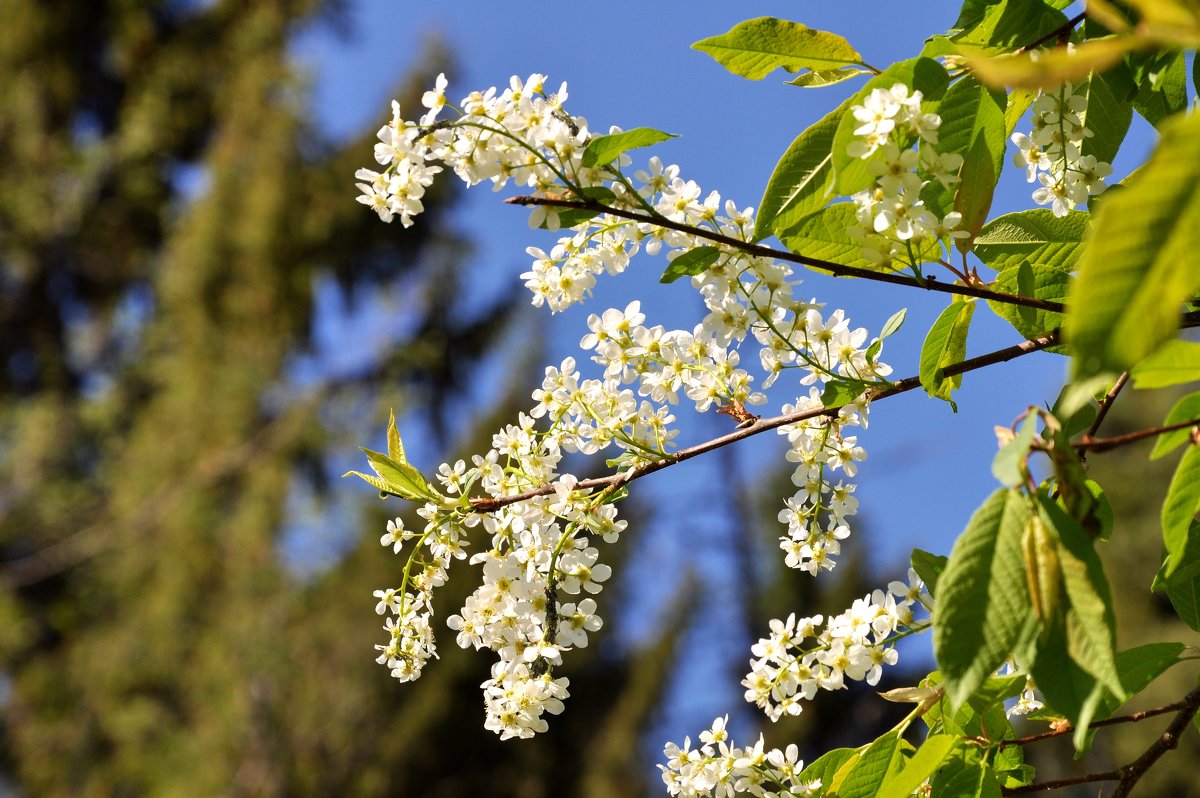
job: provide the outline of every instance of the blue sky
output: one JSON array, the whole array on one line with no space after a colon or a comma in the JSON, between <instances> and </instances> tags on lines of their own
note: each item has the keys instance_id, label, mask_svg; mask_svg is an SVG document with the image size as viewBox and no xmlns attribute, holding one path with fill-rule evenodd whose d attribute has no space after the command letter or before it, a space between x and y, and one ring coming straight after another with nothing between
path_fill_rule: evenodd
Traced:
<instances>
[{"instance_id":1,"label":"blue sky","mask_svg":"<svg viewBox=\"0 0 1200 798\"><path fill-rule=\"evenodd\" d=\"M323 34L307 36L297 54L312 70L315 109L321 126L335 138L387 121L389 92L414 64L426 36L441 36L457 65L447 95L454 101L471 90L505 83L510 75L548 74L548 85L569 84L568 111L588 118L592 128L651 126L681 135L654 150L666 161L680 164L682 175L745 205L756 205L776 161L794 137L844 98L858 83L813 90L785 86L782 71L754 83L732 75L690 44L755 16L776 16L842 34L873 64L880 67L917 54L925 37L952 25L960 3L932 0L913 5L884 2L680 2L519 4L467 1L435 3L355 0L355 38L344 42ZM995 446L994 425L1009 424L1029 403L1052 402L1065 373L1065 358L1042 353L966 376L955 415L947 404L916 391L878 404L859 439L870 455L859 471L860 526L870 526L869 546L882 583L903 575L903 563L913 545L945 554L973 511L996 486L989 469ZM711 611L720 616L721 597L735 590L724 511L703 512L720 480L715 464L693 461L642 481L636 488L654 496L660 510L650 529L630 531L641 538L640 562L626 579L640 585L651 606L670 585L655 574L681 572L689 563L715 581ZM923 337L948 297L863 281L841 280L809 272L799 292L845 309L853 322L874 332L899 307L910 309L903 331L889 340L884 357L899 378L914 373ZM641 255L623 276L601 280L592 303L548 320L549 362L577 353L586 315L640 297L650 322L690 329L702 315L700 301L684 280L666 287L656 283L664 262ZM527 228L525 211L501 203L503 198L482 187L470 192L454 217L462 232L477 244L472 269L481 298L528 268L527 247L553 244L553 235ZM727 675L728 662L747 659L746 640L735 640L688 675L662 731L676 739L741 703L740 691ZM968 343L968 355L981 354L1021 340L1008 324L979 307ZM775 435L739 445L735 458L745 475L782 461L785 447ZM1023 175L1008 163L991 215L1033 206ZM1136 119L1113 179L1120 179L1149 152L1152 140L1148 125ZM728 430L727 419L697 418L684 408L681 441L698 441ZM414 453L417 463L432 467L437 453ZM353 201L352 179L347 175L347 201Z\"/></svg>"}]
</instances>

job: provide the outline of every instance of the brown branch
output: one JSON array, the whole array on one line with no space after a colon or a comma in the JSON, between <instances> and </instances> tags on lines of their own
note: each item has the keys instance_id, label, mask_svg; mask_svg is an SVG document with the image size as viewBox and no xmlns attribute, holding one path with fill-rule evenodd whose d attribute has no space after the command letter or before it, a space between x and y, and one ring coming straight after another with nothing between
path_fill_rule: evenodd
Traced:
<instances>
[{"instance_id":1,"label":"brown branch","mask_svg":"<svg viewBox=\"0 0 1200 798\"><path fill-rule=\"evenodd\" d=\"M1060 43L1067 39L1076 26L1086 18L1086 12L1081 12L1074 17L1068 20L1053 30L1030 43L1014 51L1014 54L1019 54L1036 48L1053 40L1059 40Z\"/></svg>"},{"instance_id":2,"label":"brown branch","mask_svg":"<svg viewBox=\"0 0 1200 798\"><path fill-rule=\"evenodd\" d=\"M1122 722L1131 722L1177 710L1177 714L1168 727L1143 754L1133 761L1115 770L1088 774L1062 779L1003 789L1001 794L1010 795L1048 791L1073 785L1101 781L1120 781L1112 798L1126 798L1140 779L1158 759L1168 751L1177 747L1179 737L1200 709L1200 687L1188 693L1183 700L1174 704L1117 718L1113 718L1090 724L1094 727ZM1068 730L1036 736L1040 738L1066 733Z\"/></svg>"},{"instance_id":3,"label":"brown branch","mask_svg":"<svg viewBox=\"0 0 1200 798\"><path fill-rule=\"evenodd\" d=\"M1121 435L1102 438L1093 438L1086 436L1072 446L1082 451L1106 451L1115 447L1135 442L1167 432L1192 427L1200 426L1200 419L1191 419L1175 423L1136 431Z\"/></svg>"},{"instance_id":4,"label":"brown branch","mask_svg":"<svg viewBox=\"0 0 1200 798\"><path fill-rule=\"evenodd\" d=\"M1125 798L1148 769L1169 750L1177 747L1179 737L1200 709L1200 687L1190 692L1184 700L1184 705L1166 730L1155 741L1149 749L1136 760L1120 769L1122 775L1120 783L1112 798Z\"/></svg>"},{"instance_id":5,"label":"brown branch","mask_svg":"<svg viewBox=\"0 0 1200 798\"><path fill-rule=\"evenodd\" d=\"M679 451L659 460L622 472L603 477L580 480L576 489L615 488L683 461L769 430L820 416L836 416L844 405L811 409L759 420L725 435ZM1060 340L1059 331L1055 330L1018 344L944 367L943 373L949 377L1010 360L1023 355L1057 345ZM554 493L554 485L548 484L524 492L499 498L483 497L470 500L477 512L492 512L502 507L537 497ZM920 386L920 377L912 376L872 393L870 400L874 401L907 392Z\"/></svg>"},{"instance_id":6,"label":"brown branch","mask_svg":"<svg viewBox=\"0 0 1200 798\"><path fill-rule=\"evenodd\" d=\"M1095 436L1106 417L1117 397L1129 379L1129 372L1124 370L1103 399L1099 403L1099 409L1096 417L1084 436L1084 440L1091 439Z\"/></svg>"},{"instance_id":7,"label":"brown branch","mask_svg":"<svg viewBox=\"0 0 1200 798\"><path fill-rule=\"evenodd\" d=\"M852 277L938 292L980 298L1005 304L1018 305L1056 313L1065 313L1067 308L1061 303L989 290L973 286L942 283L929 276L923 280L911 277L850 266L768 247L664 218L607 206L595 200L580 201L546 197L520 196L507 199L507 203L522 206L548 206L593 211L690 234L701 238L728 246L755 256L781 260L828 272L836 277Z\"/></svg>"},{"instance_id":8,"label":"brown branch","mask_svg":"<svg viewBox=\"0 0 1200 798\"><path fill-rule=\"evenodd\" d=\"M1178 711L1186 707L1186 699L1171 704L1096 721L1089 724L1089 728L1096 728L1127 723L1138 722L1147 718ZM1074 731L1074 726L1066 725L1061 728L1037 734L997 741L989 740L982 738L973 738L981 744L988 745L997 744L1001 747L1030 744L1042 740L1069 734Z\"/></svg>"}]
</instances>

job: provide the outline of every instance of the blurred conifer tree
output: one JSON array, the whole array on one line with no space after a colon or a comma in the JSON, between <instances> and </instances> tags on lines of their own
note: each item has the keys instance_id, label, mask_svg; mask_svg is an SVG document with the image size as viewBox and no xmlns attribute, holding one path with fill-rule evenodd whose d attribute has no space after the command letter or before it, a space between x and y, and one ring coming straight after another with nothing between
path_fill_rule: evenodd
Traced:
<instances>
[{"instance_id":1,"label":"blurred conifer tree","mask_svg":"<svg viewBox=\"0 0 1200 798\"><path fill-rule=\"evenodd\" d=\"M328 501L331 452L340 465L355 436L379 433L389 405L423 418L437 437L465 452L484 448L489 432L528 401L511 391L488 402L490 416L476 422L452 416L468 393L471 371L501 334L512 335L508 296L470 319L457 306L461 244L436 220L453 198L434 193L421 226L385 226L353 201L352 173L369 158L374 131L336 147L316 134L289 46L304 26L344 21L343 3L300 0L207 3L155 0L48 3L0 0L0 375L0 671L6 681L0 770L24 794L96 796L301 795L618 795L650 791L637 740L672 662L670 637L627 656L579 650L569 658L573 697L552 733L530 743L502 743L483 728L479 683L487 677L488 659L443 640L442 657L417 685L399 686L373 660L372 645L384 636L369 591L396 582L396 560L377 545L385 513L403 509L393 502L380 506L356 483L349 503L370 506L369 518L341 520L357 529L346 555L315 576L299 577L287 565L281 542L299 491ZM407 314L396 341L340 340L337 346L380 354L347 373L298 374L297 364L313 353L316 295L330 282L357 303L388 296ZM433 51L400 97L410 108L445 58ZM442 618L471 590L461 578L442 590ZM611 628L620 617L614 590L605 612Z\"/></svg>"}]
</instances>

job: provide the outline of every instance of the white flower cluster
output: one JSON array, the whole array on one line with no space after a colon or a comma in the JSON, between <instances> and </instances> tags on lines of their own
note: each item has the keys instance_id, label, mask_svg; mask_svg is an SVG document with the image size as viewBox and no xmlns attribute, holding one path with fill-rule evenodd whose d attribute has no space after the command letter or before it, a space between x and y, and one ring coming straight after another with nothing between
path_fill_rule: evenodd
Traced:
<instances>
[{"instance_id":1,"label":"white flower cluster","mask_svg":"<svg viewBox=\"0 0 1200 798\"><path fill-rule=\"evenodd\" d=\"M867 426L867 403L861 395L856 401L843 407L835 417L819 416L777 429L789 442L788 461L796 463L791 479L797 490L778 514L778 520L788 526L788 535L780 537L780 548L786 553L785 565L814 574L834 568L834 557L840 553L841 543L850 533L848 518L857 512L858 500L853 496L855 485L839 481L834 485L830 479L830 473L840 470L852 478L857 472L856 463L866 458L866 451L857 445L857 437L843 435L844 427ZM822 408L822 403L817 388L811 388L809 395L782 409L785 414Z\"/></svg>"},{"instance_id":2,"label":"white flower cluster","mask_svg":"<svg viewBox=\"0 0 1200 798\"><path fill-rule=\"evenodd\" d=\"M587 189L599 190L610 207L637 211L654 223L602 214L580 219L549 253L532 247L533 269L522 275L536 305L561 310L587 296L600 272L620 273L639 249L671 259L706 255L699 267L679 267L702 296L709 313L691 332L647 325L638 302L590 316L581 346L604 371L601 379L583 379L572 357L547 370L529 412L495 435L488 454L441 466L438 476L448 499L424 505L424 530L409 533L395 520L381 542L397 551L412 541L401 588L376 592L390 638L378 658L401 680L416 679L428 658L436 655L431 627L431 590L445 581L449 561L466 557L466 530L478 527L491 536L490 547L470 558L483 566L483 582L449 622L461 647L488 648L500 657L483 687L488 726L505 738L530 736L547 728L543 714L561 712L569 681L553 675L565 651L588 644L588 634L602 627L594 598L563 602L561 594L598 593L611 572L590 542L595 536L613 542L626 525L615 516L616 485L598 493L577 489L577 478L557 471L563 453L596 454L613 445L624 451L616 460L624 470L664 458L676 434L671 407L686 398L701 413L715 406L744 424L755 420L744 407L767 401L741 363L738 349L750 334L757 341L766 390L786 369L797 369L810 392L783 410L821 410L820 387L848 381L861 396L833 417L821 416L780 429L788 438L797 491L779 517L789 528L783 543L788 565L815 573L832 567L856 508L854 486L829 478L837 470L850 477L866 454L843 428L866 425L866 389L892 372L878 360L882 343L849 323L840 309L824 316L822 304L797 298L791 267L700 236L703 231L751 242L754 215L680 177L678 168L653 157L632 183L617 165L584 168L581 155L590 140L587 123L563 111L566 87L547 97L541 74L463 98L457 119L438 121L446 104L444 76L421 100L426 112L418 122L405 122L394 103L392 122L380 130L374 155L384 171L359 170L360 200L388 221L398 216L407 227L441 162L471 185L488 179L499 189L511 179L542 197L578 198ZM542 205L532 215L530 225L558 229L564 217ZM555 493L513 501L511 497L549 485ZM668 221L693 227L695 232L673 230L656 223ZM910 124L932 130L933 120L919 118Z\"/></svg>"},{"instance_id":3,"label":"white flower cluster","mask_svg":"<svg viewBox=\"0 0 1200 798\"><path fill-rule=\"evenodd\" d=\"M916 574L910 569L907 583L895 581L889 584L887 591L879 590L854 602L850 608L825 622L821 615L799 619L792 613L786 621L771 620L769 637L760 639L752 648L751 670L743 681L746 700L757 705L774 721L785 715L798 715L802 710L802 700L809 700L820 690L844 689L846 678L874 685L881 679L883 665L894 665L898 657L893 643L897 639L928 627L928 620L914 620L912 607L919 602L928 608L930 600ZM808 638L814 639L810 645L803 645Z\"/></svg>"},{"instance_id":4,"label":"white flower cluster","mask_svg":"<svg viewBox=\"0 0 1200 798\"><path fill-rule=\"evenodd\" d=\"M859 225L850 228L849 233L863 243L863 256L885 269L896 264L916 266L917 249L949 237L965 236L965 232L954 230L962 221L962 214L952 210L940 219L921 199L921 192L932 178L948 188L957 182L963 158L952 153L941 154L935 148L942 117L920 111L923 95L900 82L888 89L873 89L860 104L850 109L859 125L854 130L854 139L846 148L851 156L865 160L874 180L871 186L853 195ZM910 144L915 141L919 146L915 151Z\"/></svg>"},{"instance_id":5,"label":"white flower cluster","mask_svg":"<svg viewBox=\"0 0 1200 798\"><path fill-rule=\"evenodd\" d=\"M670 795L688 798L732 798L736 795L749 795L764 798L800 798L811 795L821 787L821 781L801 782L800 777L805 765L798 758L797 745L788 745L785 751L777 749L765 750L762 734L754 745L742 749L734 745L726 728L728 716L714 719L711 729L700 733L701 747L692 750L690 738L685 738L682 748L670 741L663 749L669 763L658 766Z\"/></svg>"},{"instance_id":6,"label":"white flower cluster","mask_svg":"<svg viewBox=\"0 0 1200 798\"><path fill-rule=\"evenodd\" d=\"M1103 179L1112 173L1112 165L1097 160L1094 155L1082 155L1083 140L1092 136L1092 131L1085 126L1087 99L1085 94L1076 92L1068 82L1056 92L1039 94L1032 104L1033 128L1030 134L1016 133L1011 137L1018 150L1014 157L1015 166L1026 170L1027 181L1040 183L1031 196L1038 205L1050 205L1054 216L1062 217L1077 206L1086 204L1088 197L1102 192L1107 188Z\"/></svg>"},{"instance_id":7,"label":"white flower cluster","mask_svg":"<svg viewBox=\"0 0 1200 798\"><path fill-rule=\"evenodd\" d=\"M395 100L392 121L378 132L379 143L375 144L375 160L385 168L382 173L367 169L357 170L359 201L375 210L383 221L389 222L398 214L405 227L424 209L419 199L441 167L428 165L433 160L444 162L470 186L490 179L498 191L510 180L542 191L570 176L590 184L594 181L580 161L588 133L585 120L566 117L561 111L561 102L566 99L566 85L550 98L544 94L545 76L534 74L524 81L512 77L509 87L497 95L495 88L470 94L461 101L461 116L454 121L438 122L438 117L445 106L446 77L439 75L434 89L425 93L421 102L427 110L417 123L405 121Z\"/></svg>"}]
</instances>

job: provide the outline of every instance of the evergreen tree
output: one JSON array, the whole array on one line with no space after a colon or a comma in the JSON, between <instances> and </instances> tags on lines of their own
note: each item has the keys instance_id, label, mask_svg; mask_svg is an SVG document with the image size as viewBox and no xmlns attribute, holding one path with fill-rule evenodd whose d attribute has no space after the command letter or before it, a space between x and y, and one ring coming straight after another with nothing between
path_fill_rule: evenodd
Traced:
<instances>
[{"instance_id":1,"label":"evergreen tree","mask_svg":"<svg viewBox=\"0 0 1200 798\"><path fill-rule=\"evenodd\" d=\"M478 426L448 415L465 405L463 377L507 325L509 300L467 320L453 304L461 244L435 222L404 230L385 226L354 202L350 177L370 147L373 131L337 147L314 133L288 47L303 26L339 20L339 3L315 1L45 3L0 0L0 172L8 189L0 194L0 658L10 690L3 712L4 771L29 795L612 795L646 788L635 739L669 667L669 639L631 657L574 656L574 699L555 732L532 745L503 744L463 717L480 717L478 683L486 677L487 661L444 640L442 661L415 687L398 685L371 659L382 634L368 591L395 581L396 560L377 543L387 505L358 520L339 511L327 480L352 436L329 432L346 424L379 429L389 405L423 418L440 438L469 450L528 399L497 400ZM384 350L355 372L298 380L296 363L312 353L316 293L331 280L352 300L402 291L408 319L403 340L362 345L367 353ZM357 530L344 557L313 578L292 573L282 552L285 527L298 519L297 494L322 499L336 522ZM373 501L368 492L346 483L351 505ZM428 73L400 93L413 107ZM434 193L426 199L434 215L452 198ZM436 73L443 55L429 53L425 72ZM443 618L462 596L446 591Z\"/></svg>"}]
</instances>

